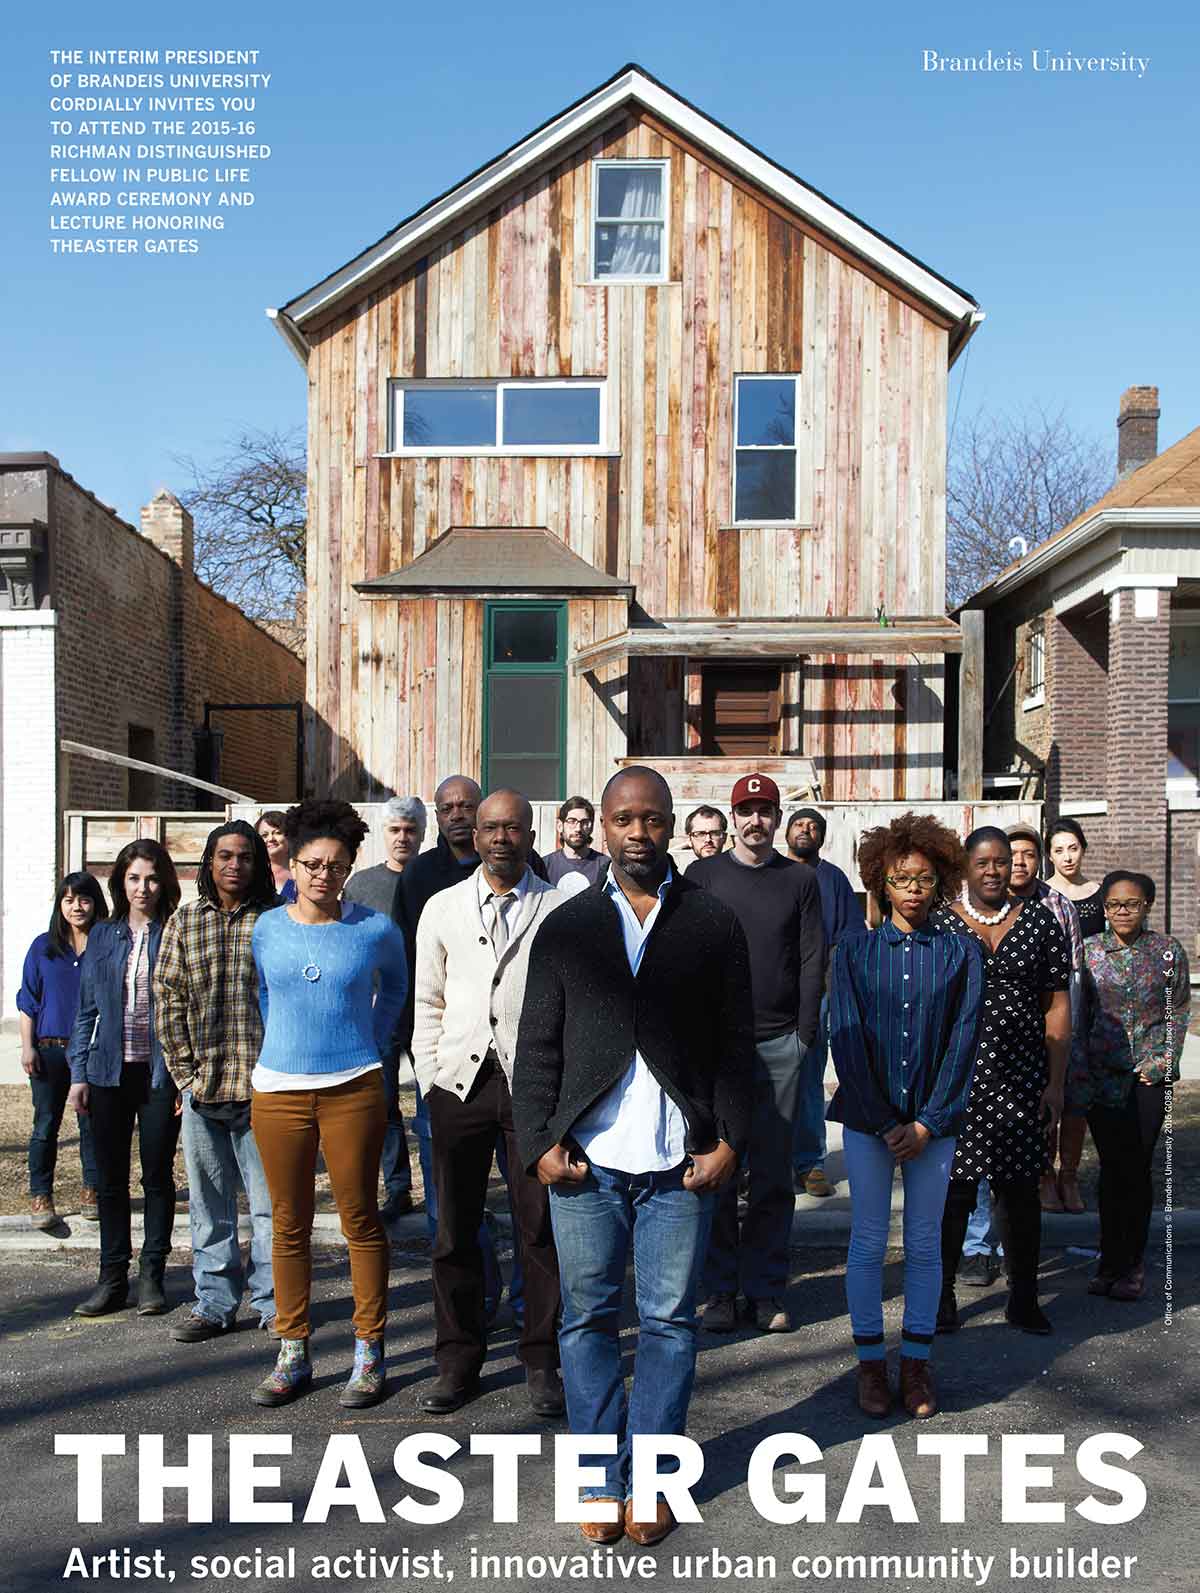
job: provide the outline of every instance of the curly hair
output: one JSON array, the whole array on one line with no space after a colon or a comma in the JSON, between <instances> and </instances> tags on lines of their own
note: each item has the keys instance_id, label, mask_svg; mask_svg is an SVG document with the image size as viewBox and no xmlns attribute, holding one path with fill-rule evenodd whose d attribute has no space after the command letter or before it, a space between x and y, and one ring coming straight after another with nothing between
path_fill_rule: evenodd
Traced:
<instances>
[{"instance_id":1,"label":"curly hair","mask_svg":"<svg viewBox=\"0 0 1200 1593\"><path fill-rule=\"evenodd\" d=\"M928 857L937 872L939 898L948 898L958 893L965 867L965 856L961 842L956 834L930 816L909 811L896 818L888 825L874 828L861 834L857 851L858 869L864 885L886 916L890 909L885 886L887 870L912 852Z\"/></svg>"},{"instance_id":2,"label":"curly hair","mask_svg":"<svg viewBox=\"0 0 1200 1593\"><path fill-rule=\"evenodd\" d=\"M283 831L287 840L289 858L293 860L303 846L316 839L329 838L344 844L352 862L368 833L368 826L361 818L352 804L340 800L307 798L284 813Z\"/></svg>"}]
</instances>

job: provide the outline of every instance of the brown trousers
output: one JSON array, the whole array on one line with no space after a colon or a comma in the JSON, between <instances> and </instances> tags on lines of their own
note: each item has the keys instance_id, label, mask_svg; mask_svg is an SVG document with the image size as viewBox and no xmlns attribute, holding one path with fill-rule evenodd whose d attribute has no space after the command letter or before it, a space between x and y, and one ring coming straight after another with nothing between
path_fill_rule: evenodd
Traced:
<instances>
[{"instance_id":1,"label":"brown trousers","mask_svg":"<svg viewBox=\"0 0 1200 1593\"><path fill-rule=\"evenodd\" d=\"M315 1178L318 1150L323 1152L349 1253L356 1338L375 1341L384 1337L390 1253L389 1242L378 1212L377 1189L381 1153L387 1124L387 1110L382 1071L376 1070L327 1089L253 1093L252 1125L272 1199L273 1229L272 1261L276 1304L276 1328L282 1338L308 1338L311 1277L311 1237L315 1200Z\"/></svg>"}]
</instances>

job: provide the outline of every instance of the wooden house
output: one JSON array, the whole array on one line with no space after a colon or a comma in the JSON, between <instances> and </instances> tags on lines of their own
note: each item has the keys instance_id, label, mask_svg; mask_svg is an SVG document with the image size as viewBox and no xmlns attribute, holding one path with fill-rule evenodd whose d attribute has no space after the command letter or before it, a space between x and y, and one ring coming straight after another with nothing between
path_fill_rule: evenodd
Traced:
<instances>
[{"instance_id":1,"label":"wooden house","mask_svg":"<svg viewBox=\"0 0 1200 1593\"><path fill-rule=\"evenodd\" d=\"M702 769L714 792L727 791L736 771L768 759L791 790L816 783L825 801L935 801L942 796L944 655L962 648L960 628L944 615L946 397L948 372L982 317L971 297L635 66L628 66L270 316L307 369L309 398L308 787L362 800L432 788L452 771L519 787L540 800L598 791L623 758L659 764L676 781ZM972 714L974 669L964 669L964 714Z\"/></svg>"}]
</instances>

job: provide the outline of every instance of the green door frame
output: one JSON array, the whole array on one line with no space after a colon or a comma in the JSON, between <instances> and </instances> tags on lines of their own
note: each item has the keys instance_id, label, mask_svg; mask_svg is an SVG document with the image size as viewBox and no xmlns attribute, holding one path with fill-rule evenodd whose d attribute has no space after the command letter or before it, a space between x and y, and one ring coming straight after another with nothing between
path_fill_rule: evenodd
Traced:
<instances>
[{"instance_id":1,"label":"green door frame","mask_svg":"<svg viewBox=\"0 0 1200 1593\"><path fill-rule=\"evenodd\" d=\"M490 680L493 675L558 675L561 681L558 739L558 789L554 800L565 800L565 779L567 723L567 606L565 602L504 600L486 603L484 621L484 662L481 767L481 785L485 793L490 789ZM493 663L494 618L497 612L554 612L556 616L556 656L554 663Z\"/></svg>"}]
</instances>

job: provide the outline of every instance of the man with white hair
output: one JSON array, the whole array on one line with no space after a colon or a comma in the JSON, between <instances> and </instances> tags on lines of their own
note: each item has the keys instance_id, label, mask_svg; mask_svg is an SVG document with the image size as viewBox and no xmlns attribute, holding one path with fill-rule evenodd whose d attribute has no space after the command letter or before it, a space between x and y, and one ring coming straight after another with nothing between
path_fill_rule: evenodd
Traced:
<instances>
[{"instance_id":1,"label":"man with white hair","mask_svg":"<svg viewBox=\"0 0 1200 1593\"><path fill-rule=\"evenodd\" d=\"M378 911L401 923L399 883L405 867L420 851L427 825L427 810L420 797L393 797L384 804L381 823L385 852L385 862L350 875L344 893L345 899ZM381 1161L386 1197L379 1210L385 1223L412 1210L412 1173L399 1096L400 1045L393 1045L385 1056L383 1068L388 1107L388 1124Z\"/></svg>"}]
</instances>

